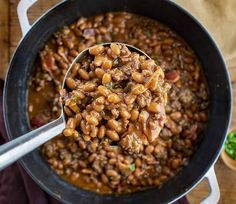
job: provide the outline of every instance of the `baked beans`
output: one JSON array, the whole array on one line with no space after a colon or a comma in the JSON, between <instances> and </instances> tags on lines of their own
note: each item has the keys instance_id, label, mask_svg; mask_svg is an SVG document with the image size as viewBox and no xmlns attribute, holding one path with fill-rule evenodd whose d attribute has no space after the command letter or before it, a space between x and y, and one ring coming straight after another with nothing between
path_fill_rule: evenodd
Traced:
<instances>
[{"instance_id":1,"label":"baked beans","mask_svg":"<svg viewBox=\"0 0 236 204\"><path fill-rule=\"evenodd\" d=\"M197 145L207 120L208 102L208 95L200 64L194 53L179 35L165 25L145 17L123 12L103 14L87 18L82 17L72 24L64 27L54 34L39 54L38 60L35 64L36 70L31 80L29 94L29 117L32 128L36 128L58 117L60 113L59 91L61 90L61 84L70 64L82 50L97 44L91 51L91 59L84 63L80 62L73 67L71 79L67 80L67 85L74 95L64 108L65 113L68 117L68 124L64 134L44 144L41 149L45 159L54 171L69 182L85 189L105 194L114 194L128 193L146 189L155 186L160 186L187 165L189 159ZM155 61L149 61L144 57L139 55L133 64L128 57L131 53L117 45L112 45L108 52L109 58L98 57L107 48L98 45L103 42L122 42L133 45L148 54ZM160 107L158 97L154 97L153 92L159 89L159 83L154 79L158 76L162 78L162 74L155 70L156 65L160 66L164 73L163 77L171 86L167 96L165 110ZM163 127L159 130L153 121L149 121L149 116L163 114L162 110L166 112L167 120ZM111 128L106 122L113 118L121 128L120 132ZM146 136L160 131L160 133L153 144ZM137 130L136 123L141 124L142 134ZM119 63L130 64L131 66L118 67ZM142 84L137 89L133 89L134 84ZM113 59L122 56L122 61ZM153 65L153 70L148 70ZM134 68L139 66L141 70ZM92 117L86 118L87 114ZM128 81L132 82L127 86ZM130 134L126 136L128 130ZM96 55L96 59L92 58ZM102 86L106 88L98 88ZM94 61L93 65L89 66Z\"/></svg>"}]
</instances>

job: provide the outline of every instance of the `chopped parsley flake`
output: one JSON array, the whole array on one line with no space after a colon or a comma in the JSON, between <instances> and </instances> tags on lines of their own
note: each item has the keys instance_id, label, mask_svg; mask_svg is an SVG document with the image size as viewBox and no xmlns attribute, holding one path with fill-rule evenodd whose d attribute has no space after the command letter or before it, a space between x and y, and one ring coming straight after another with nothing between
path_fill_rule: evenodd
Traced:
<instances>
[{"instance_id":1,"label":"chopped parsley flake","mask_svg":"<svg viewBox=\"0 0 236 204\"><path fill-rule=\"evenodd\" d=\"M107 84L106 87L111 90L113 89L114 84L111 82Z\"/></svg>"},{"instance_id":2,"label":"chopped parsley flake","mask_svg":"<svg viewBox=\"0 0 236 204\"><path fill-rule=\"evenodd\" d=\"M77 103L79 98L77 97L79 96L74 95L71 97L72 101L75 101L73 102Z\"/></svg>"},{"instance_id":3,"label":"chopped parsley flake","mask_svg":"<svg viewBox=\"0 0 236 204\"><path fill-rule=\"evenodd\" d=\"M107 138L106 137L104 141L106 142L104 143L109 143L109 139Z\"/></svg>"},{"instance_id":4,"label":"chopped parsley flake","mask_svg":"<svg viewBox=\"0 0 236 204\"><path fill-rule=\"evenodd\" d=\"M130 165L130 169L132 172L135 171L135 164L134 163Z\"/></svg>"}]
</instances>

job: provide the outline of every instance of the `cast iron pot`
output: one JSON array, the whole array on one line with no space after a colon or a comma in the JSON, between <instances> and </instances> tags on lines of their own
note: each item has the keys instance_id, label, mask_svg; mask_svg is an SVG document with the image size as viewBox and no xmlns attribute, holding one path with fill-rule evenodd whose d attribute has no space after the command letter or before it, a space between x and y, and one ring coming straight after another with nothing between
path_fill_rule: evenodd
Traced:
<instances>
[{"instance_id":1,"label":"cast iron pot","mask_svg":"<svg viewBox=\"0 0 236 204\"><path fill-rule=\"evenodd\" d=\"M5 123L9 139L13 139L20 135L24 134L30 130L27 112L27 102L28 84L31 74L34 70L34 62L38 52L53 33L63 26L71 23L81 16L91 16L110 11L126 11L149 17L157 20L169 26L184 38L195 52L201 62L208 85L210 102L209 107L209 120L201 142L189 163L180 173L160 188L122 196L103 196L76 187L62 180L46 163L40 154L39 150L36 150L21 159L21 163L30 176L45 190L59 200L65 203L91 204L122 203L134 203L138 204L145 203L171 203L184 195L206 176L211 184L212 191L210 195L204 202L215 203L219 198L219 190L214 171L212 166L218 157L225 139L230 119L231 111L231 90L229 77L224 62L220 53L212 39L207 32L191 15L175 4L169 1L159 0L121 0L117 1L107 0L70 0L61 2L45 14L31 27L29 24L26 13L28 8L37 0L21 0L18 6L18 14L22 30L24 36L14 54L10 64L4 91L4 113Z\"/></svg>"}]
</instances>

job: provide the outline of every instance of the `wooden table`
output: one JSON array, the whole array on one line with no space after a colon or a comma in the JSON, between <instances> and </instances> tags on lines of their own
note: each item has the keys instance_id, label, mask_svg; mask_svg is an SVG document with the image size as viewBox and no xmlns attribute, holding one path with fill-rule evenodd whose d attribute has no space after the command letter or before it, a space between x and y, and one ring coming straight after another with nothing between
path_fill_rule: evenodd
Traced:
<instances>
[{"instance_id":1,"label":"wooden table","mask_svg":"<svg viewBox=\"0 0 236 204\"><path fill-rule=\"evenodd\" d=\"M0 0L0 56L0 78L4 79L10 57L11 56L21 37L20 29L16 13L16 7L19 0ZM215 168L221 192L220 204L230 204L236 203L236 173L226 167L220 159L219 159L216 164ZM39 0L28 12L31 22L38 18L44 12L53 5L60 0ZM188 198L191 204L196 204L206 196L208 195L209 189L207 182L203 180L194 190L188 194ZM233 70L229 70L231 75L234 95L236 94L236 71L232 69ZM232 119L231 129L236 129L236 118L233 117ZM233 110L233 116L236 114L235 110ZM232 101L235 103L235 99Z\"/></svg>"}]
</instances>

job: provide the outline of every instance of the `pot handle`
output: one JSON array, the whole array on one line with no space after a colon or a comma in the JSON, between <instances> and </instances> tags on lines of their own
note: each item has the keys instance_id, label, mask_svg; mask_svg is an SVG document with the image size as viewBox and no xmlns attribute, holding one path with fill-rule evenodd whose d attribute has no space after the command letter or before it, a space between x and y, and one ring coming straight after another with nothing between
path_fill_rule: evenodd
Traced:
<instances>
[{"instance_id":1,"label":"pot handle","mask_svg":"<svg viewBox=\"0 0 236 204\"><path fill-rule=\"evenodd\" d=\"M36 0L20 0L20 2L18 4L17 9L17 13L21 29L23 36L25 36L27 32L28 32L31 27L30 23L29 22L27 14L27 10L36 2L38 1Z\"/></svg>"},{"instance_id":2,"label":"pot handle","mask_svg":"<svg viewBox=\"0 0 236 204\"><path fill-rule=\"evenodd\" d=\"M205 177L208 181L210 189L210 193L209 194L200 204L214 204L218 203L218 202L220 198L220 191L218 183L215 172L214 167L213 165L209 170L205 176Z\"/></svg>"}]
</instances>

